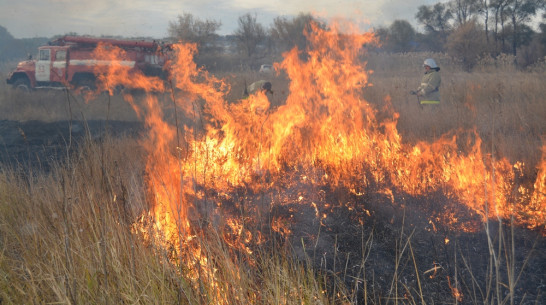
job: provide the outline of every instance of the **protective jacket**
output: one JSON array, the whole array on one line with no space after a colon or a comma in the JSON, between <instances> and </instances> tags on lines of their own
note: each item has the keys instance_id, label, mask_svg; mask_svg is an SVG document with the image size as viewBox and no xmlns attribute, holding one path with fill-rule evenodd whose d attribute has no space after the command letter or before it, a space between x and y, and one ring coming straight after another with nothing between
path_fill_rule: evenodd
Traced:
<instances>
[{"instance_id":1,"label":"protective jacket","mask_svg":"<svg viewBox=\"0 0 546 305\"><path fill-rule=\"evenodd\" d=\"M245 98L255 93L260 90L262 90L267 93L273 93L271 83L262 79L251 84L247 87L244 90L243 94L243 98Z\"/></svg>"},{"instance_id":2,"label":"protective jacket","mask_svg":"<svg viewBox=\"0 0 546 305\"><path fill-rule=\"evenodd\" d=\"M421 97L420 102L422 104L440 104L440 94L439 89L441 82L441 77L438 71L440 69L436 68L435 69L431 69L426 72L422 79L421 84L416 91L417 95Z\"/></svg>"}]
</instances>

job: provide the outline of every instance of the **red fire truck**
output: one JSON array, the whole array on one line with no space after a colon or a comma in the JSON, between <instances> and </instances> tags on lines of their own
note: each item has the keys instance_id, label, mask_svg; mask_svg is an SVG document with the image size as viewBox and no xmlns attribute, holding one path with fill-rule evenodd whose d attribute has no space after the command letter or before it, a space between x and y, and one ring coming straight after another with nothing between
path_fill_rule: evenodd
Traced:
<instances>
[{"instance_id":1,"label":"red fire truck","mask_svg":"<svg viewBox=\"0 0 546 305\"><path fill-rule=\"evenodd\" d=\"M163 66L166 60L164 50L166 46L154 41L146 41L126 40L72 36L65 36L50 42L47 46L38 47L38 56L36 60L29 59L18 64L16 69L9 74L6 81L14 87L26 91L39 88L65 88L69 87L94 89L95 87L97 65L109 65L112 61L93 59L93 52L100 42L122 48L125 52L125 58L119 59L117 63L129 67L131 71L139 70L148 75L160 76L164 75Z\"/></svg>"}]
</instances>

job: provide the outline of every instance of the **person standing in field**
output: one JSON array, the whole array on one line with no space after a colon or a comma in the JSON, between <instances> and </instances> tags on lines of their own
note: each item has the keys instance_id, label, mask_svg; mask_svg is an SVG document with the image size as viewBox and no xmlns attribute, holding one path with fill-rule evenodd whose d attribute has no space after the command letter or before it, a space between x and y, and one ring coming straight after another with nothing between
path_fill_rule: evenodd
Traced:
<instances>
[{"instance_id":1,"label":"person standing in field","mask_svg":"<svg viewBox=\"0 0 546 305\"><path fill-rule=\"evenodd\" d=\"M243 94L243 98L247 98L250 95L255 93L259 91L261 91L265 93L269 93L273 94L271 82L263 80L259 80L251 84L247 87L245 87Z\"/></svg>"},{"instance_id":2,"label":"person standing in field","mask_svg":"<svg viewBox=\"0 0 546 305\"><path fill-rule=\"evenodd\" d=\"M439 91L441 83L440 69L437 65L434 59L430 58L425 60L423 65L425 69L425 72L420 85L415 91L411 91L410 93L417 96L421 105L436 105L440 104L440 91Z\"/></svg>"}]
</instances>

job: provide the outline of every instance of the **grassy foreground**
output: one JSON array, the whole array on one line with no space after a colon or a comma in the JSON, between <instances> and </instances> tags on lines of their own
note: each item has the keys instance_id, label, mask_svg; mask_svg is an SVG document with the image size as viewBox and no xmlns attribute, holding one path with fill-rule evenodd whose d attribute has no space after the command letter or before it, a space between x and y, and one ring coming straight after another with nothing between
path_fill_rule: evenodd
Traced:
<instances>
[{"instance_id":1,"label":"grassy foreground","mask_svg":"<svg viewBox=\"0 0 546 305\"><path fill-rule=\"evenodd\" d=\"M280 303L284 304L329 303L324 293L321 281L312 270L286 257L284 253L258 253L256 257L259 273L230 257L224 244L213 238L203 242L215 262L217 283L193 281L187 271L168 260L166 251L145 240L133 230L133 224L145 207L145 188L143 184L141 157L137 141L130 139L115 140L108 137L101 145L87 140L80 153L65 164L55 166L48 174L5 169L0 174L0 299L2 304L218 304Z\"/></svg>"},{"instance_id":2,"label":"grassy foreground","mask_svg":"<svg viewBox=\"0 0 546 305\"><path fill-rule=\"evenodd\" d=\"M134 230L134 223L148 207L144 171L144 154L137 139L106 137L98 141L86 138L77 153L56 164L47 172L3 166L0 173L0 304L340 304L365 299L377 304L390 303L416 304L431 303L432 296L420 290L421 286L407 288L397 273L376 275L393 278L390 291L381 297L361 297L368 292L354 290L338 281L336 276L326 275L293 258L289 248L255 252L255 266L250 266L243 260L229 252L228 247L212 232L199 241L207 251L207 259L214 262L215 282L196 280L193 272L173 263L167 251ZM442 107L432 115L417 105L407 93L418 84L420 76L420 58L396 59L399 65L381 65L392 61L379 58L377 62L369 62L376 72L371 78L373 85L364 94L369 102L381 109L388 101L400 115L399 129L406 142L431 141L443 133L458 128L475 128L484 141L484 151L527 164L526 174L532 181L546 129L544 119L546 115L544 74L500 70L467 74L443 65ZM69 109L62 93L49 93L45 95L21 96L2 86L2 106L4 119L22 120L33 119L56 120L76 116L130 120L136 118L129 107L113 101L100 100L98 105L80 103L81 109ZM482 269L476 267L471 273L487 273L488 284L480 283L467 289L479 291L482 286L498 292L481 292L465 298L468 303L506 304L517 292L517 272L504 280L499 265L512 263L510 272L525 268L525 260L516 260L515 251L497 240L491 244L490 265ZM431 270L419 269L412 258L411 237L405 236L398 243L401 249L393 263L394 270L404 263L423 277ZM276 92L273 105L282 103L284 80L280 77L272 76ZM399 298L405 288L409 290L418 298ZM539 286L536 299L526 301L539 303L543 298ZM233 84L233 94L240 92L240 79ZM251 72L243 77L249 79L264 77ZM449 263L466 260L455 255ZM451 304L457 303L457 297L445 301ZM44 119L44 109L48 109L50 117ZM366 249L368 240L363 240L362 247ZM505 297L499 291L508 291Z\"/></svg>"}]
</instances>

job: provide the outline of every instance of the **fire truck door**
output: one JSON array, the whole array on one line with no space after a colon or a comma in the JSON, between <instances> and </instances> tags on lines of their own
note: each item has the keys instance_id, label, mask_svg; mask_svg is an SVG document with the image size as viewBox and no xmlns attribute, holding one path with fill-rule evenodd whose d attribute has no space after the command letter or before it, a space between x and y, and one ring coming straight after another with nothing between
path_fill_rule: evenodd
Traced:
<instances>
[{"instance_id":1,"label":"fire truck door","mask_svg":"<svg viewBox=\"0 0 546 305\"><path fill-rule=\"evenodd\" d=\"M54 61L52 62L51 73L50 78L52 82L58 82L63 83L65 79L65 76L67 64L67 50L56 50L54 57Z\"/></svg>"},{"instance_id":2,"label":"fire truck door","mask_svg":"<svg viewBox=\"0 0 546 305\"><path fill-rule=\"evenodd\" d=\"M39 52L39 57L36 63L36 68L35 73L36 81L41 82L48 82L50 81L50 77L51 55L51 50L49 49L40 49Z\"/></svg>"}]
</instances>

